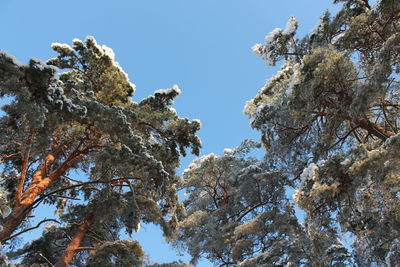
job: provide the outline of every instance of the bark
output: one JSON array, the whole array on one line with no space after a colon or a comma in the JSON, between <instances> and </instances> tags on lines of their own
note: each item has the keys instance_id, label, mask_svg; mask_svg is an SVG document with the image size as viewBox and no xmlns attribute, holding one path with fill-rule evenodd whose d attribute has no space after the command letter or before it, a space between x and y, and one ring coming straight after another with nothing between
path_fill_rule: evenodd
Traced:
<instances>
[{"instance_id":1,"label":"bark","mask_svg":"<svg viewBox=\"0 0 400 267\"><path fill-rule=\"evenodd\" d=\"M63 254L59 259L55 266L56 267L67 267L72 261L77 251L82 250L80 247L81 242L82 242L86 235L86 233L88 229L93 223L94 215L93 213L89 213L86 218L84 222L79 226L77 231L75 235L71 240L68 246L65 250Z\"/></svg>"},{"instance_id":2,"label":"bark","mask_svg":"<svg viewBox=\"0 0 400 267\"><path fill-rule=\"evenodd\" d=\"M19 182L18 183L16 195L16 202L19 203L21 202L21 198L25 181L26 176L28 167L28 163L30 154L31 147L33 142L33 131L31 131L27 143L27 148L26 148L24 153L23 154L23 161L21 173Z\"/></svg>"},{"instance_id":3,"label":"bark","mask_svg":"<svg viewBox=\"0 0 400 267\"><path fill-rule=\"evenodd\" d=\"M383 141L384 141L390 137L395 135L395 133L391 131L386 130L383 126L376 124L372 122L367 118L359 118L355 120L354 119L354 123L358 125L359 125L359 127L367 131L372 135L373 135L379 138Z\"/></svg>"},{"instance_id":4,"label":"bark","mask_svg":"<svg viewBox=\"0 0 400 267\"><path fill-rule=\"evenodd\" d=\"M49 154L36 172L34 173L32 181L26 190L23 194L20 201L15 204L11 213L5 220L3 225L3 229L0 233L0 242L4 239L8 238L18 227L30 212L33 204L36 197L43 193L46 188L47 188L56 180L62 175L66 173L67 170L71 168L76 161L84 155L80 154L72 158L68 159L55 170L51 175L47 176L47 170L54 162L58 156L58 154Z\"/></svg>"}]
</instances>

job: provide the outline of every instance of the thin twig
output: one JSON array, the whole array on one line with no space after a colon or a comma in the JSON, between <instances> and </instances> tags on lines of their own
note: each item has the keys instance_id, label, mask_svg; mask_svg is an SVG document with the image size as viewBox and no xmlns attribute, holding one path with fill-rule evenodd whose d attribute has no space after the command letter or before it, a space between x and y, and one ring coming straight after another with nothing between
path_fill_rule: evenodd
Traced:
<instances>
[{"instance_id":1,"label":"thin twig","mask_svg":"<svg viewBox=\"0 0 400 267\"><path fill-rule=\"evenodd\" d=\"M95 248L93 247L79 247L75 249L75 251L79 251L90 250L95 250Z\"/></svg>"},{"instance_id":2,"label":"thin twig","mask_svg":"<svg viewBox=\"0 0 400 267\"><path fill-rule=\"evenodd\" d=\"M55 195L52 197L61 198L62 198L74 200L79 200L77 201L81 200L81 199L73 197L66 196L60 195Z\"/></svg>"},{"instance_id":3,"label":"thin twig","mask_svg":"<svg viewBox=\"0 0 400 267\"><path fill-rule=\"evenodd\" d=\"M40 256L52 267L54 267L54 263L53 265L42 253L39 253L39 257Z\"/></svg>"},{"instance_id":4,"label":"thin twig","mask_svg":"<svg viewBox=\"0 0 400 267\"><path fill-rule=\"evenodd\" d=\"M16 155L20 154L20 152L15 152L17 153L13 153L9 155L6 155L2 157L2 161L0 163L2 163L7 159Z\"/></svg>"},{"instance_id":5,"label":"thin twig","mask_svg":"<svg viewBox=\"0 0 400 267\"><path fill-rule=\"evenodd\" d=\"M46 198L52 195L71 189L87 185L94 184L101 184L112 183L121 179L119 178L115 179L107 180L100 180L85 182L73 185L59 189L43 195L32 203L31 206L32 207L39 203ZM128 179L139 179L141 178L128 177L130 178L125 178Z\"/></svg>"},{"instance_id":6,"label":"thin twig","mask_svg":"<svg viewBox=\"0 0 400 267\"><path fill-rule=\"evenodd\" d=\"M354 127L348 132L343 137L339 138L339 140L329 147L327 150L329 150L336 146L338 144L343 141L354 131L358 128L361 127L357 125L357 126Z\"/></svg>"},{"instance_id":7,"label":"thin twig","mask_svg":"<svg viewBox=\"0 0 400 267\"><path fill-rule=\"evenodd\" d=\"M261 202L263 203L258 203L258 204L250 208L236 219L236 222L238 222L244 217L248 214L253 211L257 208L265 205L269 203L270 202Z\"/></svg>"}]
</instances>

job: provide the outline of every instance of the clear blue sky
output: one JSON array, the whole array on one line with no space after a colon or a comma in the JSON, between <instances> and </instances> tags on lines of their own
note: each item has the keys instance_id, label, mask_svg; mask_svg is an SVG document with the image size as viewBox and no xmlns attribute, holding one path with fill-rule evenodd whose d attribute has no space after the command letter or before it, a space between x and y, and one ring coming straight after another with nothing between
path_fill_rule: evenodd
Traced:
<instances>
[{"instance_id":1,"label":"clear blue sky","mask_svg":"<svg viewBox=\"0 0 400 267\"><path fill-rule=\"evenodd\" d=\"M265 35L277 27L284 27L289 17L295 16L300 24L299 32L301 36L311 31L324 11L328 9L334 12L338 8L332 6L332 1L326 0L171 0L117 0L113 1L97 0L72 0L64 1L36 0L0 0L0 49L5 50L16 56L19 61L26 63L32 57L46 60L56 55L51 51L50 44L56 42L71 44L73 38L83 39L89 35L95 36L99 44L104 44L112 48L116 54L116 59L129 75L131 81L138 86L134 98L137 101L149 95L155 90L178 84L182 90L182 94L177 100L174 107L181 116L200 119L202 123L202 129L199 134L203 144L202 154L214 153L221 154L224 148L236 146L245 138L258 138L258 133L250 129L248 120L242 113L245 102L254 96L267 79L273 75L276 69L266 66L259 58L252 54L251 47L256 43L262 42ZM167 262L180 258L162 240L160 232L149 226L138 234L146 253L156 262ZM182 160L182 168L186 167L193 158ZM205 260L197 266L212 266Z\"/></svg>"}]
</instances>

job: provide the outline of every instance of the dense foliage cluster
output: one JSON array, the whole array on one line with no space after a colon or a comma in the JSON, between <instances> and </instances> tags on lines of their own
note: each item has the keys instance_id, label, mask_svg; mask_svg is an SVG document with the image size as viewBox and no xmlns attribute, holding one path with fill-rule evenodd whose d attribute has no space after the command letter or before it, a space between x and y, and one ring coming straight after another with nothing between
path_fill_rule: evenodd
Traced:
<instances>
[{"instance_id":1,"label":"dense foliage cluster","mask_svg":"<svg viewBox=\"0 0 400 267\"><path fill-rule=\"evenodd\" d=\"M212 155L196 160L184 175L189 196L185 204L190 216L181 223L180 242L186 243L195 261L201 254L223 266L354 266L396 266L400 261L399 244L400 206L399 132L400 2L393 0L378 1L373 5L366 1L343 1L341 10L334 16L325 13L313 31L302 39L296 37L298 22L292 16L284 29L277 28L265 37L264 43L255 45L252 50L270 66L283 61L278 73L267 81L254 98L246 103L244 112L249 116L252 127L260 131L266 157L258 163L235 154L227 154L219 157ZM212 225L220 229L212 231Z\"/></svg>"},{"instance_id":2,"label":"dense foliage cluster","mask_svg":"<svg viewBox=\"0 0 400 267\"><path fill-rule=\"evenodd\" d=\"M335 16L325 13L311 33L301 39L296 36L298 21L292 16L284 29L277 28L265 37L264 43L255 45L252 51L272 67L281 61L280 69L244 107L252 127L260 132L261 143L246 139L237 148L225 150L222 156L211 154L195 159L180 178L175 173L181 158L189 147L193 154L199 155L200 142L196 134L200 127L199 121L180 118L171 106L180 92L178 87L156 91L153 95L139 102L132 101L135 87L115 60L111 49L97 44L93 38L72 41L74 45L52 44L59 56L46 62L33 59L25 66L5 52L0 52L0 95L9 97L9 103L3 107L4 114L0 119L0 154L2 158L0 197L0 241L3 245L2 264L12 266L11 259L20 266L190 266L181 262L160 265L150 263L137 241L121 239L124 230L128 235L140 228L140 221L159 224L169 242L191 253L193 265L203 256L221 266L397 266L400 261L400 115L400 2L396 0L383 0L372 3L367 0L334 0L343 6ZM17 247L15 240L19 235L30 230L35 208L44 203L56 208L57 217L37 220L39 225L47 223L40 238ZM181 189L186 191L186 199L181 204L176 193ZM256 157L262 148L263 157Z\"/></svg>"},{"instance_id":3,"label":"dense foliage cluster","mask_svg":"<svg viewBox=\"0 0 400 267\"><path fill-rule=\"evenodd\" d=\"M180 90L177 86L157 91L151 96L137 103L132 98L135 88L116 61L110 48L98 45L90 36L85 42L75 39L72 46L56 43L51 46L59 55L45 63L33 58L26 66L5 52L0 52L0 95L10 97L10 103L3 107L4 114L0 121L1 135L0 148L2 157L1 226L0 238L2 243L13 247L16 230L23 232L29 229L30 215L38 205L45 203L56 207L60 219L44 220L38 223L52 221L46 226L42 237L29 243L10 254L10 258L19 258L24 266L34 264L65 266L69 264L95 266L139 266L146 260L138 242L120 240L120 233L123 229L129 234L139 229L141 221L159 224L168 238L176 231L177 219L184 207L178 202L176 186L179 179L175 173L181 155L186 155L186 148L191 147L194 154L199 154L200 142L196 134L200 127L199 121L179 117L174 109L170 107ZM74 170L78 175L70 177Z\"/></svg>"}]
</instances>

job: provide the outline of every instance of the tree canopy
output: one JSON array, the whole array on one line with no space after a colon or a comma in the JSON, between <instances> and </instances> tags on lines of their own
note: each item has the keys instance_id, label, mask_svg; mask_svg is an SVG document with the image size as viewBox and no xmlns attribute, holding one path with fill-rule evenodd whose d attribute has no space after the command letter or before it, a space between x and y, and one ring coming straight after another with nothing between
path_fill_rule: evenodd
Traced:
<instances>
[{"instance_id":1,"label":"tree canopy","mask_svg":"<svg viewBox=\"0 0 400 267\"><path fill-rule=\"evenodd\" d=\"M0 94L13 99L2 108L6 115L1 117L2 193L1 243L13 246L13 239L21 232L28 230L29 215L38 205L45 204L56 206L60 221L52 220L53 224L46 226L42 237L25 245L10 255L22 259L21 264L54 264L58 266L77 265L85 263L89 266L135 266L144 261L144 255L138 242L119 240L121 229L129 234L139 229L141 221L152 222L161 226L166 236L170 237L175 231L182 207L178 200L176 186L179 179L176 175L179 159L189 147L194 154L199 154L200 142L196 134L200 127L199 121L179 117L171 105L180 92L178 86L160 90L138 103L131 100L135 87L115 60L112 49L97 44L94 38L90 37L83 41L75 39L72 46L56 43L51 46L58 56L45 62L33 59L25 66L5 52L0 52ZM79 171L78 179L69 175L74 171Z\"/></svg>"},{"instance_id":2,"label":"tree canopy","mask_svg":"<svg viewBox=\"0 0 400 267\"><path fill-rule=\"evenodd\" d=\"M400 262L399 243L399 135L399 74L400 2L391 0L379 1L374 5L366 1L341 1L342 9L334 16L326 12L312 32L303 38L296 37L298 21L292 16L284 29L276 28L266 36L264 42L253 47L253 51L271 67L282 61L279 72L267 81L254 98L247 102L244 111L249 116L251 127L260 131L265 157L259 163L234 153L221 156L210 155L195 161L184 175L189 196L185 204L190 215L181 223L179 241L186 244L195 261L201 254L222 266L354 266L395 266ZM211 231L212 225L217 225L219 230Z\"/></svg>"},{"instance_id":3,"label":"tree canopy","mask_svg":"<svg viewBox=\"0 0 400 267\"><path fill-rule=\"evenodd\" d=\"M176 173L180 158L189 148L193 154L199 155L200 141L196 135L201 122L180 117L171 106L181 90L176 86L160 90L140 102L133 101L135 87L117 62L111 48L98 45L92 36L83 41L75 39L72 46L56 43L51 46L58 56L45 62L33 59L26 66L5 52L0 52L0 96L12 99L3 108L4 114L0 119L0 153L2 157L0 203L0 241L4 246L3 264L12 266L10 259L22 266L190 266L182 261L162 265L150 263L136 240L122 238L123 231L129 235L139 230L141 222L160 225L166 238L179 249L189 251L194 265L202 256L221 266L396 266L400 260L400 138L399 133L400 87L400 2L393 0L370 1L366 0L334 0L342 6L337 14L324 13L316 27L305 37L297 36L298 21L292 16L283 29L277 28L267 35L262 43L253 46L253 52L270 66L280 65L279 70L245 106L244 113L249 117L251 127L260 132L261 142L246 139L237 147L225 150L223 155L210 154L194 159L180 178ZM55 207L58 215L54 218L41 218L33 228L30 224L35 208L44 204ZM15 241L19 235L43 224L47 223L40 238L18 247ZM186 197L178 198L178 190L185 190ZM261 149L263 155L253 152Z\"/></svg>"}]
</instances>

